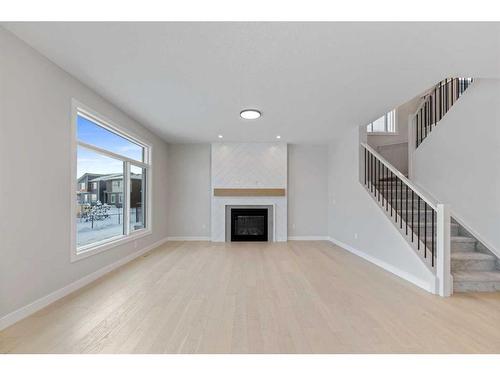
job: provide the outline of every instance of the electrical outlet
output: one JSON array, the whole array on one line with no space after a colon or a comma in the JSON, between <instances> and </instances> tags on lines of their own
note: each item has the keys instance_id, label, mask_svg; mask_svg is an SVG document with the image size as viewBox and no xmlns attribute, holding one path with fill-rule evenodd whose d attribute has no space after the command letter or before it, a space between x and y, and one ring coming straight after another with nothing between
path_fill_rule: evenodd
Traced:
<instances>
[{"instance_id":1,"label":"electrical outlet","mask_svg":"<svg viewBox=\"0 0 500 375\"><path fill-rule=\"evenodd\" d=\"M358 233L354 233L354 239L358 239Z\"/></svg>"}]
</instances>

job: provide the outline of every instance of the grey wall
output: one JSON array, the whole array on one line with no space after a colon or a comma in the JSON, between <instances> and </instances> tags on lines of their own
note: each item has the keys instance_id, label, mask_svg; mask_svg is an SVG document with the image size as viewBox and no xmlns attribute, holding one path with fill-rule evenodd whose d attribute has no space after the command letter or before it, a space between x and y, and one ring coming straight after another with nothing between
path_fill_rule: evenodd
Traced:
<instances>
[{"instance_id":1,"label":"grey wall","mask_svg":"<svg viewBox=\"0 0 500 375\"><path fill-rule=\"evenodd\" d=\"M293 144L288 146L288 237L307 236L328 236L328 230L327 226L328 218L328 212L327 208L328 194L328 170L327 166L328 158L328 147L325 145L297 145Z\"/></svg>"},{"instance_id":2,"label":"grey wall","mask_svg":"<svg viewBox=\"0 0 500 375\"><path fill-rule=\"evenodd\" d=\"M168 207L168 232L170 237L210 237L210 144L169 144L168 149L168 170L169 176L167 185ZM327 222L328 218L327 205L327 163L328 147L324 145L288 145L288 236L327 236Z\"/></svg>"},{"instance_id":3,"label":"grey wall","mask_svg":"<svg viewBox=\"0 0 500 375\"><path fill-rule=\"evenodd\" d=\"M414 155L414 180L441 202L449 203L453 215L474 231L482 241L500 256L500 130L500 80L482 80L476 80L455 104L439 124L417 149Z\"/></svg>"},{"instance_id":4,"label":"grey wall","mask_svg":"<svg viewBox=\"0 0 500 375\"><path fill-rule=\"evenodd\" d=\"M210 207L211 203L210 184L210 144L170 144L168 150L168 166L169 176L167 185L168 207L168 232L170 237L210 237Z\"/></svg>"},{"instance_id":5,"label":"grey wall","mask_svg":"<svg viewBox=\"0 0 500 375\"><path fill-rule=\"evenodd\" d=\"M359 130L354 128L344 133L337 142L330 145L329 152L328 175L329 195L329 236L376 262L398 272L406 277L423 286L429 286L433 279L430 272L401 235L370 196L359 181Z\"/></svg>"},{"instance_id":6,"label":"grey wall","mask_svg":"<svg viewBox=\"0 0 500 375\"><path fill-rule=\"evenodd\" d=\"M396 108L397 128L397 134L391 135L367 135L367 143L371 146L396 168L404 174L408 175L408 116L416 111L421 100L421 94Z\"/></svg>"},{"instance_id":7,"label":"grey wall","mask_svg":"<svg viewBox=\"0 0 500 375\"><path fill-rule=\"evenodd\" d=\"M167 231L167 198L164 190L167 183L167 144L108 102L9 33L0 27L0 286L0 317L24 306L136 251L165 238ZM70 228L72 221L70 216L71 172L70 149L71 98L74 98L153 144L153 234L137 240L84 259L70 264Z\"/></svg>"},{"instance_id":8,"label":"grey wall","mask_svg":"<svg viewBox=\"0 0 500 375\"><path fill-rule=\"evenodd\" d=\"M404 143L390 144L376 147L377 152L390 163L398 170L404 174L408 176L408 142L402 142Z\"/></svg>"}]
</instances>

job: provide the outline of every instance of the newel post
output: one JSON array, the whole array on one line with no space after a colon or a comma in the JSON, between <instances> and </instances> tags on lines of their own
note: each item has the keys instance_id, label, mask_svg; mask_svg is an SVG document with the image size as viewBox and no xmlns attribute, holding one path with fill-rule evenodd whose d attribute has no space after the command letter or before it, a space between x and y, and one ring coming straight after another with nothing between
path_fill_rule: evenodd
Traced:
<instances>
[{"instance_id":1,"label":"newel post","mask_svg":"<svg viewBox=\"0 0 500 375\"><path fill-rule=\"evenodd\" d=\"M450 226L451 222L450 219L449 206L445 204L437 204L437 257L436 261L437 291L440 296L447 297L453 293L453 281L451 272Z\"/></svg>"}]
</instances>

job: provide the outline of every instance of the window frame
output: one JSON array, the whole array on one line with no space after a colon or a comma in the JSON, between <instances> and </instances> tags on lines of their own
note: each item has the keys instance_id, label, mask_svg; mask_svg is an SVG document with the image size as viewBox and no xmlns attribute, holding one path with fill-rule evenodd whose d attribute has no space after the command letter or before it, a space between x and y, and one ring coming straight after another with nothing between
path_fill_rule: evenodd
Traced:
<instances>
[{"instance_id":1,"label":"window frame","mask_svg":"<svg viewBox=\"0 0 500 375\"><path fill-rule=\"evenodd\" d=\"M398 129L397 113L397 109L393 109L370 123L366 125L366 131L367 135L375 135L390 136L397 135L399 134ZM373 124L377 119L384 117L384 126L386 130L386 131L371 131L373 132L368 131L368 128L371 124L373 129ZM394 132L388 132L387 130L388 124L388 116L390 112L394 112Z\"/></svg>"},{"instance_id":2,"label":"window frame","mask_svg":"<svg viewBox=\"0 0 500 375\"><path fill-rule=\"evenodd\" d=\"M152 188L153 171L152 160L153 146L128 130L125 130L108 119L75 99L72 99L71 108L71 199L71 252L70 261L74 262L138 239L152 234L152 197L153 193ZM77 214L76 194L78 185L77 178L77 159L78 147L82 147L90 151L123 161L123 205L124 221L124 234L83 246L77 247ZM84 142L77 139L77 123L79 115L84 117L102 127L144 148L143 163ZM146 169L146 198L144 204L146 205L145 228L133 231L130 230L129 216L130 198L130 190L125 182L130 179L130 169L132 165Z\"/></svg>"}]
</instances>

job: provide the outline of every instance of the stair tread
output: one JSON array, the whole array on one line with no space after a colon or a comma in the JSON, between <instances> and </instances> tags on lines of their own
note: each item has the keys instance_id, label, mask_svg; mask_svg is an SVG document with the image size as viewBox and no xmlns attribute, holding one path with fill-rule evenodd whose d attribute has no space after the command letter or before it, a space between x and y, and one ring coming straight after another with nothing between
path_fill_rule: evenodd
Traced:
<instances>
[{"instance_id":1,"label":"stair tread","mask_svg":"<svg viewBox=\"0 0 500 375\"><path fill-rule=\"evenodd\" d=\"M498 270L496 271L460 271L452 272L454 281L459 282L463 281L480 282L492 282L490 281L500 282L500 271Z\"/></svg>"},{"instance_id":2,"label":"stair tread","mask_svg":"<svg viewBox=\"0 0 500 375\"><path fill-rule=\"evenodd\" d=\"M469 243L473 243L477 242L477 240L471 237L465 236L451 236L450 238L451 242L460 242L465 243L465 242Z\"/></svg>"},{"instance_id":3,"label":"stair tread","mask_svg":"<svg viewBox=\"0 0 500 375\"><path fill-rule=\"evenodd\" d=\"M493 260L497 259L493 256L488 254L482 253L475 251L477 252L455 252L451 253L451 259L468 260Z\"/></svg>"}]
</instances>

